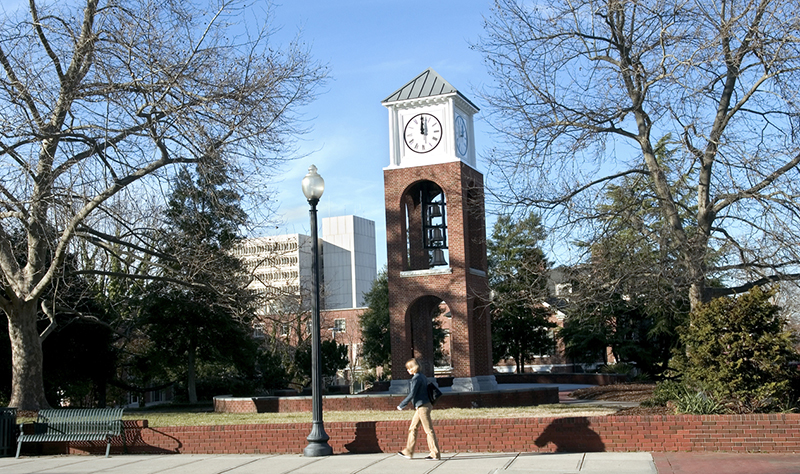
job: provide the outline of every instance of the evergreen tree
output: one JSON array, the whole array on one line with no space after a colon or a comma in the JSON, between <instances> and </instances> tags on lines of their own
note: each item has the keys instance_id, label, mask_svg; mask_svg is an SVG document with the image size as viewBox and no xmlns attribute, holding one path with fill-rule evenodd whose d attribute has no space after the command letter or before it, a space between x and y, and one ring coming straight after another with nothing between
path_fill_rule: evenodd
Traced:
<instances>
[{"instance_id":1,"label":"evergreen tree","mask_svg":"<svg viewBox=\"0 0 800 474\"><path fill-rule=\"evenodd\" d=\"M324 380L330 380L335 376L338 371L346 368L349 362L348 355L348 347L344 344L339 344L331 340L327 340L320 343L320 348L321 362L320 373ZM298 378L302 380L304 386L310 384L312 377L312 350L310 337L295 351L295 364Z\"/></svg>"},{"instance_id":2,"label":"evergreen tree","mask_svg":"<svg viewBox=\"0 0 800 474\"><path fill-rule=\"evenodd\" d=\"M164 377L182 375L186 385L189 402L196 402L198 368L204 363L226 361L231 366L222 370L241 371L243 377L252 373L255 354L254 342L250 336L251 298L246 289L247 281L243 276L241 262L230 253L238 238L238 229L246 220L246 215L240 206L238 194L229 188L229 177L218 153L207 153L216 158L202 161L195 178L187 169L182 169L175 180L166 216L166 227L162 239L162 254L172 256L162 262L167 280L150 285L145 300L144 329L153 345L149 357L165 370ZM189 284L175 284L168 281L181 281Z\"/></svg>"},{"instance_id":3,"label":"evergreen tree","mask_svg":"<svg viewBox=\"0 0 800 474\"><path fill-rule=\"evenodd\" d=\"M798 359L794 337L787 327L787 320L780 315L780 308L771 302L776 292L775 288L766 291L757 286L741 296L718 298L692 312L689 324L679 327L679 333L686 349L678 353L672 363L689 386L710 392L736 412L766 411L780 407L796 405L798 394L791 391L793 383L798 377L797 372L789 363Z\"/></svg>"},{"instance_id":4,"label":"evergreen tree","mask_svg":"<svg viewBox=\"0 0 800 474\"><path fill-rule=\"evenodd\" d=\"M589 239L578 243L588 251L588 261L572 270L569 276L573 289L561 337L564 342L567 356L578 362L605 361L607 348L611 349L616 361L635 364L641 371L653 375L660 374L665 370L673 349L679 344L676 327L685 321L689 310L688 284L675 252L675 245L667 228L669 224L657 202L658 198L649 180L639 176L623 178L620 185L610 185L597 212L607 217ZM669 134L657 143L655 154L661 165L669 170L674 164L674 151L667 148L670 138ZM691 222L688 199L689 191L685 184L672 188L672 196L683 205L685 222Z\"/></svg>"},{"instance_id":5,"label":"evergreen tree","mask_svg":"<svg viewBox=\"0 0 800 474\"><path fill-rule=\"evenodd\" d=\"M517 373L523 373L525 362L536 355L549 354L554 350L554 343L549 331L556 325L549 321L550 312L541 304L547 299L547 281L549 266L541 249L536 246L545 238L539 216L531 215L517 221L506 215L499 217L494 226L491 240L488 244L489 282L493 293L492 304L492 322L493 356L495 362L504 358L514 357Z\"/></svg>"},{"instance_id":6,"label":"evergreen tree","mask_svg":"<svg viewBox=\"0 0 800 474\"><path fill-rule=\"evenodd\" d=\"M359 318L362 337L362 354L365 364L372 368L383 367L386 372L390 369L391 355L391 342L389 328L388 277L385 267L378 275L371 288L364 296L365 304L368 308Z\"/></svg>"}]
</instances>

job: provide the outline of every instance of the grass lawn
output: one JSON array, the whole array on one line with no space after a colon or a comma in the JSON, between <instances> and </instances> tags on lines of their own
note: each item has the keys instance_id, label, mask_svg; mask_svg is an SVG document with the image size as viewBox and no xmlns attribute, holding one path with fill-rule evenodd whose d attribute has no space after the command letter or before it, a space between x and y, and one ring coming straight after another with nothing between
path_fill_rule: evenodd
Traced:
<instances>
[{"instance_id":1,"label":"grass lawn","mask_svg":"<svg viewBox=\"0 0 800 474\"><path fill-rule=\"evenodd\" d=\"M210 412L206 406L204 410L187 407L164 407L156 409L133 409L125 411L124 420L136 420L147 419L149 427L248 424L271 423L310 423L312 419L311 412L273 413L248 413L240 414ZM536 417L602 416L615 413L618 409L599 407L578 407L554 404L527 407L460 409L434 409L431 416L435 420L473 418L513 418ZM327 422L345 422L410 420L412 416L411 409L400 411L325 411L322 418Z\"/></svg>"},{"instance_id":2,"label":"grass lawn","mask_svg":"<svg viewBox=\"0 0 800 474\"><path fill-rule=\"evenodd\" d=\"M310 423L313 415L309 412L275 413L214 413L213 405L210 401L192 405L177 405L169 404L140 408L126 409L123 418L127 420L147 420L149 427L247 424L282 423ZM559 404L524 407L460 409L434 409L431 417L435 420L475 418L513 418L550 417L555 418L593 416L603 416L616 414L673 414L664 407L648 408L623 409L595 406L584 406ZM575 398L640 402L652 395L653 384L620 384L577 390L572 394ZM412 416L411 409L400 411L324 411L324 422L348 422L410 420ZM21 423L34 421L36 417L34 412L18 412L17 421ZM631 409L640 411L635 413L630 413ZM650 413L646 410L657 411Z\"/></svg>"}]
</instances>

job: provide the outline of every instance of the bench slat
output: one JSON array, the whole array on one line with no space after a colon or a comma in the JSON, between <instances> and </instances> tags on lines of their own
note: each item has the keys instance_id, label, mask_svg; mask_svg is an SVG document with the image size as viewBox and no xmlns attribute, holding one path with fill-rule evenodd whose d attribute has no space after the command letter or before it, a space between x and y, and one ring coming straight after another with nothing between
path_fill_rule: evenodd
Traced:
<instances>
[{"instance_id":1,"label":"bench slat","mask_svg":"<svg viewBox=\"0 0 800 474\"><path fill-rule=\"evenodd\" d=\"M25 434L21 426L18 441L17 458L23 442L90 441L107 440L106 458L110 451L111 437L122 435L122 416L124 408L107 408L105 409L52 409L39 411L35 425L37 433Z\"/></svg>"}]
</instances>

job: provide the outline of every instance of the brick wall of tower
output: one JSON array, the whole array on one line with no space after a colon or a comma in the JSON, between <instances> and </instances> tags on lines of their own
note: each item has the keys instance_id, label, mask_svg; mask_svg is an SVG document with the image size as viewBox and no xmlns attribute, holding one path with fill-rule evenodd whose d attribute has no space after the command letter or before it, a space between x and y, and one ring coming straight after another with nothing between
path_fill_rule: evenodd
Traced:
<instances>
[{"instance_id":1,"label":"brick wall of tower","mask_svg":"<svg viewBox=\"0 0 800 474\"><path fill-rule=\"evenodd\" d=\"M393 379L405 379L409 377L404 368L404 361L413 356L410 334L411 324L406 317L406 311L420 296L434 296L448 303L452 316L452 351L451 358L455 377L469 377L492 374L490 332L490 325L486 303L488 299L488 284L486 277L485 227L483 213L483 175L461 162L452 162L427 166L391 169L384 170L387 241L387 261L391 326ZM432 181L442 189L446 197L447 237L451 274L418 274L410 277L401 275L418 257L413 255L410 263L405 233L406 219L403 210L403 195L410 187L424 180Z\"/></svg>"}]
</instances>

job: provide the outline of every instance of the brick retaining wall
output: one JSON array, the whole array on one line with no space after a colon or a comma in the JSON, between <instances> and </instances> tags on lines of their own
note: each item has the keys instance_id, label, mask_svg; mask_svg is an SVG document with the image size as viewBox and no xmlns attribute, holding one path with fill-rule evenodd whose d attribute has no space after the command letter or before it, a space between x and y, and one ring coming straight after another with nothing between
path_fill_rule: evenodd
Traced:
<instances>
[{"instance_id":1,"label":"brick retaining wall","mask_svg":"<svg viewBox=\"0 0 800 474\"><path fill-rule=\"evenodd\" d=\"M434 412L435 427L443 452L663 452L667 451L800 453L800 414L734 415L616 416L556 418L483 419L437 420ZM226 425L150 428L144 420L137 422L126 422L126 444L129 453L143 454L192 453L196 454L301 453L307 444L306 438L310 432L310 423L281 424ZM408 421L384 421L380 422L331 422L324 425L335 453L395 452L402 448L406 437ZM105 443L56 443L23 445L23 454L44 454L93 452L99 454L104 453ZM113 453L123 453L122 440L114 440ZM419 434L419 449L424 451L424 433Z\"/></svg>"},{"instance_id":2,"label":"brick retaining wall","mask_svg":"<svg viewBox=\"0 0 800 474\"><path fill-rule=\"evenodd\" d=\"M559 403L558 389L554 387L544 387L486 392L448 392L437 401L436 408L512 407ZM305 396L273 397L214 397L215 411L219 413L254 413L277 412L311 412L312 397ZM373 393L366 395L323 395L323 411L393 410L394 410L406 395L394 394Z\"/></svg>"}]
</instances>

